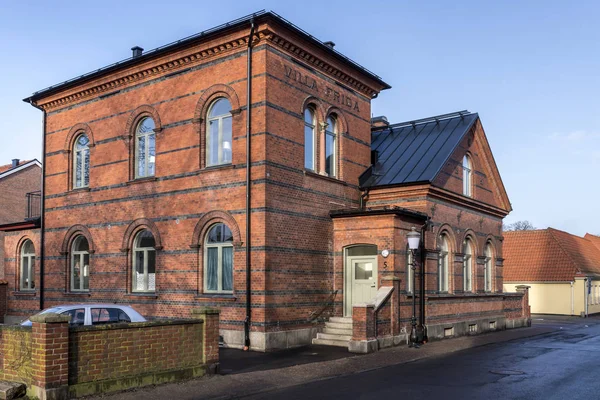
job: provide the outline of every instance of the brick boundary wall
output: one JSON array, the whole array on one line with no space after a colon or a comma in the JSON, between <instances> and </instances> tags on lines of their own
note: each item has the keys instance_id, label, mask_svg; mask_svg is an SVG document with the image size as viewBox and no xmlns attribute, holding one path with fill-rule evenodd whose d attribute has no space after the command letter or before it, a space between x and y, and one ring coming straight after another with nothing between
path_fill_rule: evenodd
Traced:
<instances>
[{"instance_id":1,"label":"brick boundary wall","mask_svg":"<svg viewBox=\"0 0 600 400\"><path fill-rule=\"evenodd\" d=\"M51 313L31 317L32 327L4 326L0 328L0 379L23 382L28 385L27 393L40 399L77 397L118 391L132 388L181 380L216 372L219 364L219 311L211 309L192 310L192 318L181 320L159 320L140 323L69 327L69 317Z\"/></svg>"}]
</instances>

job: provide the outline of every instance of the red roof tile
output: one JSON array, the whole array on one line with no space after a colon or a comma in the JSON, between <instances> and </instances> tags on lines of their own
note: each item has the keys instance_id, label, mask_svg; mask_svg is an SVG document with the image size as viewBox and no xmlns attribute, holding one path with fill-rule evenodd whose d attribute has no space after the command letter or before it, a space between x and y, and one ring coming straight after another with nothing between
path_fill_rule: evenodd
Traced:
<instances>
[{"instance_id":1,"label":"red roof tile","mask_svg":"<svg viewBox=\"0 0 600 400\"><path fill-rule=\"evenodd\" d=\"M584 238L551 228L542 230L504 232L503 254L504 258L504 281L511 282L572 281L576 274L589 274L600 275L600 238L598 238L599 247L586 237Z\"/></svg>"}]
</instances>

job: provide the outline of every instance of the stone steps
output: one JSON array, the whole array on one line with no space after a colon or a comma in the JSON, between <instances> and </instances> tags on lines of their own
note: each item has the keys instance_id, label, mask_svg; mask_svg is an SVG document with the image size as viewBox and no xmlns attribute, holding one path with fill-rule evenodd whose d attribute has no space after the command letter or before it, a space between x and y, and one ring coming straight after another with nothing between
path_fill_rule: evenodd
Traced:
<instances>
[{"instance_id":1,"label":"stone steps","mask_svg":"<svg viewBox=\"0 0 600 400\"><path fill-rule=\"evenodd\" d=\"M343 347L347 348L352 337L352 318L348 317L331 317L325 324L323 332L317 333L317 337L312 341L313 344Z\"/></svg>"}]
</instances>

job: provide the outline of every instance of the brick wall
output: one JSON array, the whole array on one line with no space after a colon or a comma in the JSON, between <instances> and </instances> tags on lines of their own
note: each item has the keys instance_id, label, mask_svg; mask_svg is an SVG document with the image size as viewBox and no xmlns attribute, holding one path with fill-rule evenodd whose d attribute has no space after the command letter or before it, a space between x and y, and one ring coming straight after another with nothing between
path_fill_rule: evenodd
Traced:
<instances>
[{"instance_id":1,"label":"brick wall","mask_svg":"<svg viewBox=\"0 0 600 400\"><path fill-rule=\"evenodd\" d=\"M115 324L81 327L69 327L67 316L49 313L31 317L32 327L12 326L0 326L0 379L23 382L28 385L28 395L43 398L58 398L75 397L191 378L217 370L219 361L218 349L219 313L215 310L195 309L191 320L168 320L126 324Z\"/></svg>"},{"instance_id":2,"label":"brick wall","mask_svg":"<svg viewBox=\"0 0 600 400\"><path fill-rule=\"evenodd\" d=\"M26 193L37 191L41 191L41 167L34 165L22 170L14 173L0 180L0 225L10 223L23 221L26 216L27 204Z\"/></svg>"}]
</instances>

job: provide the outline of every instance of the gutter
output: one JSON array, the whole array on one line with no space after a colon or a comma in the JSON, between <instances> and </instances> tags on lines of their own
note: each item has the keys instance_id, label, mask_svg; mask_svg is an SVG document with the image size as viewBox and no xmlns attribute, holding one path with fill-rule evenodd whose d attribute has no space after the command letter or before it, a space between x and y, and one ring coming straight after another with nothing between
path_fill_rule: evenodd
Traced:
<instances>
[{"instance_id":1,"label":"gutter","mask_svg":"<svg viewBox=\"0 0 600 400\"><path fill-rule=\"evenodd\" d=\"M251 302L251 103L252 63L252 44L255 27L253 16L250 21L251 26L247 50L247 77L246 120L246 316L244 322L244 350L248 351L250 348Z\"/></svg>"},{"instance_id":2,"label":"gutter","mask_svg":"<svg viewBox=\"0 0 600 400\"><path fill-rule=\"evenodd\" d=\"M40 228L40 254L39 271L40 275L39 284L39 291L40 295L39 302L40 311L44 309L44 271L45 249L45 234L44 230L45 224L45 187L46 153L46 142L45 138L47 129L47 114L45 110L33 102L33 100L29 99L29 104L43 113L42 131L42 141L43 145L42 150L42 163L41 167L42 169L41 173L42 177L41 184L41 199L40 222L39 224Z\"/></svg>"}]
</instances>

